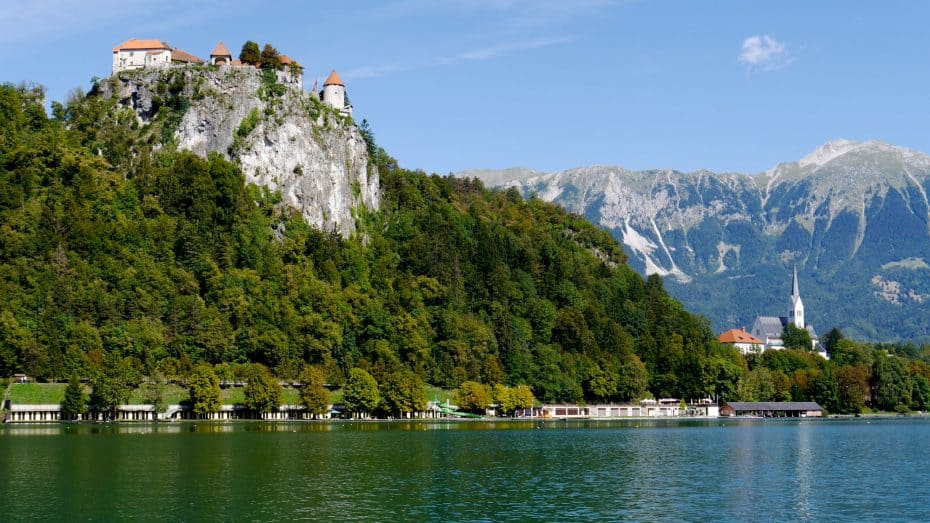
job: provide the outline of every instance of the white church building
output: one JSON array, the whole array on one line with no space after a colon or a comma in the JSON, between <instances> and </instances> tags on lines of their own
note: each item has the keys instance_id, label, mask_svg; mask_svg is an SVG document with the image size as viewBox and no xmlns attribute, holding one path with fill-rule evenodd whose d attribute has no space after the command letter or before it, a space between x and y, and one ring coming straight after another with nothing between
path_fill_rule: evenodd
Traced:
<instances>
[{"instance_id":1,"label":"white church building","mask_svg":"<svg viewBox=\"0 0 930 523\"><path fill-rule=\"evenodd\" d=\"M803 302L800 295L796 266L793 271L792 290L790 298L790 305L787 316L776 317L772 316L758 316L755 320L750 334L764 343L764 350L783 349L784 345L782 338L783 330L789 323L800 329L806 330L810 336L812 343L811 350L818 350L819 340L813 326L805 321L805 314Z\"/></svg>"}]
</instances>

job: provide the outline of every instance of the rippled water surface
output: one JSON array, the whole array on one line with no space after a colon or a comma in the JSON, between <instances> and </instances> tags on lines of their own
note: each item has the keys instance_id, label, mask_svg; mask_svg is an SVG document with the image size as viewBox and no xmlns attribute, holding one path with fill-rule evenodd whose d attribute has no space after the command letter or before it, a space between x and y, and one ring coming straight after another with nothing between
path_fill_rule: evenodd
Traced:
<instances>
[{"instance_id":1,"label":"rippled water surface","mask_svg":"<svg viewBox=\"0 0 930 523\"><path fill-rule=\"evenodd\" d=\"M0 430L0 499L4 519L101 520L137 518L147 520L419 520L443 521L686 520L833 520L930 521L930 419L894 420L806 420L436 423L392 423L192 424L117 426L7 426Z\"/></svg>"}]
</instances>

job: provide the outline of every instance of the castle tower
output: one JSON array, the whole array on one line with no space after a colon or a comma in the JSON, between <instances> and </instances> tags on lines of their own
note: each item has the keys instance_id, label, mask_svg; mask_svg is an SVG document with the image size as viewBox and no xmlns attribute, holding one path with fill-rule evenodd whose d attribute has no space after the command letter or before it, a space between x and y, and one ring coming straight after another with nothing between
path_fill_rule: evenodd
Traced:
<instances>
[{"instance_id":1,"label":"castle tower","mask_svg":"<svg viewBox=\"0 0 930 523\"><path fill-rule=\"evenodd\" d=\"M804 306L800 296L796 265L793 272L791 303L788 319L792 323L797 327L802 329L805 328L804 311Z\"/></svg>"},{"instance_id":2,"label":"castle tower","mask_svg":"<svg viewBox=\"0 0 930 523\"><path fill-rule=\"evenodd\" d=\"M324 82L323 87L322 100L339 111L351 114L351 107L347 107L345 101L345 85L334 69Z\"/></svg>"}]
</instances>

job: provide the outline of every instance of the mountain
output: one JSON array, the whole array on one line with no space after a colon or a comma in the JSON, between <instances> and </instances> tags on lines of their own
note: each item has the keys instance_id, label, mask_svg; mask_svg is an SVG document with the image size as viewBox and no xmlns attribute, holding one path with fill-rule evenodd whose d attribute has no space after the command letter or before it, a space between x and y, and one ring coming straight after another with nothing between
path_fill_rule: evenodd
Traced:
<instances>
[{"instance_id":1,"label":"mountain","mask_svg":"<svg viewBox=\"0 0 930 523\"><path fill-rule=\"evenodd\" d=\"M561 205L610 231L622 244L639 273L664 275L668 290L691 310L709 316L716 330L750 325L756 315L781 315L787 312L791 269L796 264L809 319L821 333L836 325L849 336L872 341L930 341L930 325L926 320L930 304L930 155L876 141L862 142L839 140L828 143L796 162L782 163L763 173L753 174L661 170L631 171L616 167L593 166L546 174L525 169L466 171L455 176L476 177L493 186L515 189Z\"/></svg>"}]
</instances>

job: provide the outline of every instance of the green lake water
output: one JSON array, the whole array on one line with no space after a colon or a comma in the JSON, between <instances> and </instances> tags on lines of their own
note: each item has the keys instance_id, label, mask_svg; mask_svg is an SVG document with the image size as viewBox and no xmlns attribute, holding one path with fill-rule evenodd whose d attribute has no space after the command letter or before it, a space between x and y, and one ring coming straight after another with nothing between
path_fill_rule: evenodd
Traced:
<instances>
[{"instance_id":1,"label":"green lake water","mask_svg":"<svg viewBox=\"0 0 930 523\"><path fill-rule=\"evenodd\" d=\"M0 501L4 520L197 520L554 521L577 520L757 521L820 520L849 521L929 521L930 513L930 419L898 420L782 420L477 422L463 423L248 423L226 424L5 426L0 431Z\"/></svg>"}]
</instances>

